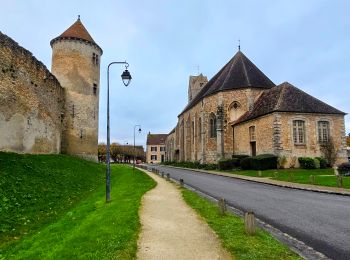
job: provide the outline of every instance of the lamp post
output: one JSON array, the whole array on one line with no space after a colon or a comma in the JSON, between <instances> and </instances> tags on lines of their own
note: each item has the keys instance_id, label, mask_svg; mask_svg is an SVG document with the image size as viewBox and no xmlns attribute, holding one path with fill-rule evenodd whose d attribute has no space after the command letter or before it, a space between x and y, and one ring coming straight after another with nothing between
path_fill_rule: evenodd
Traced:
<instances>
[{"instance_id":1,"label":"lamp post","mask_svg":"<svg viewBox=\"0 0 350 260\"><path fill-rule=\"evenodd\" d=\"M106 202L110 202L110 121L109 100L109 70L111 65L116 64L125 64L125 72L124 70L121 76L124 85L127 86L129 85L132 78L128 70L127 69L129 65L126 61L122 62L112 62L108 65L107 70L107 146L106 165L107 163L106 170Z\"/></svg>"},{"instance_id":2,"label":"lamp post","mask_svg":"<svg viewBox=\"0 0 350 260\"><path fill-rule=\"evenodd\" d=\"M139 127L138 132L141 133L141 125L135 125L134 128L134 139L133 154L133 171L134 173L135 165L135 131L136 127Z\"/></svg>"}]
</instances>

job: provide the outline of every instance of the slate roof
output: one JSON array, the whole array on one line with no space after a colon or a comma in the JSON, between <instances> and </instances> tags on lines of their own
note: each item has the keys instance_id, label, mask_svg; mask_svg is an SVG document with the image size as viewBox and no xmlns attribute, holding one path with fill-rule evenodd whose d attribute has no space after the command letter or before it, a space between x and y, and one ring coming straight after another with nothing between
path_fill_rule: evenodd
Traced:
<instances>
[{"instance_id":1,"label":"slate roof","mask_svg":"<svg viewBox=\"0 0 350 260\"><path fill-rule=\"evenodd\" d=\"M235 125L274 112L287 112L308 113L331 114L337 114L344 115L347 114L329 105L306 93L291 84L287 82L285 82L277 86L268 90L265 90L254 104L252 110L247 112L240 118L234 123Z\"/></svg>"},{"instance_id":2,"label":"slate roof","mask_svg":"<svg viewBox=\"0 0 350 260\"><path fill-rule=\"evenodd\" d=\"M50 41L51 46L56 41L62 39L77 39L85 41L90 43L98 47L102 52L102 50L93 39L85 27L82 23L80 19L79 17L78 20L73 24L65 31L59 36Z\"/></svg>"},{"instance_id":3,"label":"slate roof","mask_svg":"<svg viewBox=\"0 0 350 260\"><path fill-rule=\"evenodd\" d=\"M205 97L213 94L217 92L235 89L250 88L255 88L270 89L276 85L261 71L239 50L230 61L214 76L210 80L200 91L185 108L180 115L191 108L195 105L201 100Z\"/></svg>"},{"instance_id":4,"label":"slate roof","mask_svg":"<svg viewBox=\"0 0 350 260\"><path fill-rule=\"evenodd\" d=\"M168 135L169 134L148 134L147 137L147 145L161 145L165 144L165 141Z\"/></svg>"}]
</instances>

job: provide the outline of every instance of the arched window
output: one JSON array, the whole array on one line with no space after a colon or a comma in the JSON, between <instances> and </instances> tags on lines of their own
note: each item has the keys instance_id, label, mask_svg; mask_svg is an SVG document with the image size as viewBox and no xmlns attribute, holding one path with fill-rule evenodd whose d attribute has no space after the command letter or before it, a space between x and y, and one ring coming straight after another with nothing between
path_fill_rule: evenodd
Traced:
<instances>
[{"instance_id":1,"label":"arched window","mask_svg":"<svg viewBox=\"0 0 350 260\"><path fill-rule=\"evenodd\" d=\"M199 118L198 121L198 127L197 134L198 132L199 143L201 143L201 139L202 129L201 130L202 126L201 118Z\"/></svg>"},{"instance_id":2,"label":"arched window","mask_svg":"<svg viewBox=\"0 0 350 260\"><path fill-rule=\"evenodd\" d=\"M216 133L217 125L216 127L217 122L216 121L216 117L214 113L211 113L210 118L210 127L209 131L210 131L209 135L211 138L215 138L217 135L217 131Z\"/></svg>"},{"instance_id":3,"label":"arched window","mask_svg":"<svg viewBox=\"0 0 350 260\"><path fill-rule=\"evenodd\" d=\"M235 101L234 102L233 101L229 107L229 118L230 122L236 121L244 112L239 102Z\"/></svg>"}]
</instances>

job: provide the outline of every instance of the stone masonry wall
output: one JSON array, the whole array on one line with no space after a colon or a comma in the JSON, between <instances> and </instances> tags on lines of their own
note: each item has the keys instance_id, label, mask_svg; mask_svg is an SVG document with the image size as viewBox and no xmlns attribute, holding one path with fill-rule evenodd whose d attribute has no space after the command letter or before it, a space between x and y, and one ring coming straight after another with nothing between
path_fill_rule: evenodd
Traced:
<instances>
[{"instance_id":1,"label":"stone masonry wall","mask_svg":"<svg viewBox=\"0 0 350 260\"><path fill-rule=\"evenodd\" d=\"M102 53L100 49L92 44L77 40L62 39L54 42L52 45L53 50L52 57L52 72L60 82L65 91L65 124L62 135L62 153L77 155L83 158L97 161L98 129L99 98L100 82L100 62ZM99 55L99 62L96 64L93 59L93 53Z\"/></svg>"},{"instance_id":2,"label":"stone masonry wall","mask_svg":"<svg viewBox=\"0 0 350 260\"><path fill-rule=\"evenodd\" d=\"M223 157L230 158L233 152L233 134L231 125L232 121L230 117L230 110L233 102L238 102L239 106L240 115L249 110L250 107L258 97L262 91L258 89L240 89L238 90L234 90L216 93L216 94L206 97L189 110L179 116L178 121L179 123L177 129L176 143L175 147L180 150L180 160L191 161L199 161L205 163L213 163ZM212 113L216 115L219 104L223 106L223 149L224 153L220 154L217 137L210 137L209 133L210 123L210 116ZM184 132L184 136L182 136L181 132ZM183 126L180 122L184 122ZM184 144L182 148L182 143Z\"/></svg>"},{"instance_id":3,"label":"stone masonry wall","mask_svg":"<svg viewBox=\"0 0 350 260\"><path fill-rule=\"evenodd\" d=\"M13 40L0 32L0 140L0 150L17 152L22 153L60 153L61 141L61 115L64 105L64 91L55 77L47 69L44 64L39 61L27 50L21 47Z\"/></svg>"}]
</instances>

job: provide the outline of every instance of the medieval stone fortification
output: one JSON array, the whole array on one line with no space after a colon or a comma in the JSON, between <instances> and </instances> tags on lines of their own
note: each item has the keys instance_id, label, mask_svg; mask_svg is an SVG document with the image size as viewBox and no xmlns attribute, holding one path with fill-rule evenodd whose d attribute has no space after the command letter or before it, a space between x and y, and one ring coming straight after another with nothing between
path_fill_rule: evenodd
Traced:
<instances>
[{"instance_id":1,"label":"medieval stone fortification","mask_svg":"<svg viewBox=\"0 0 350 260\"><path fill-rule=\"evenodd\" d=\"M98 125L100 61L102 49L96 44L79 19L62 34L51 41L52 51L52 73L27 50L20 46L13 40L0 32L0 150L24 153L65 153L79 156L88 159L97 160Z\"/></svg>"}]
</instances>

